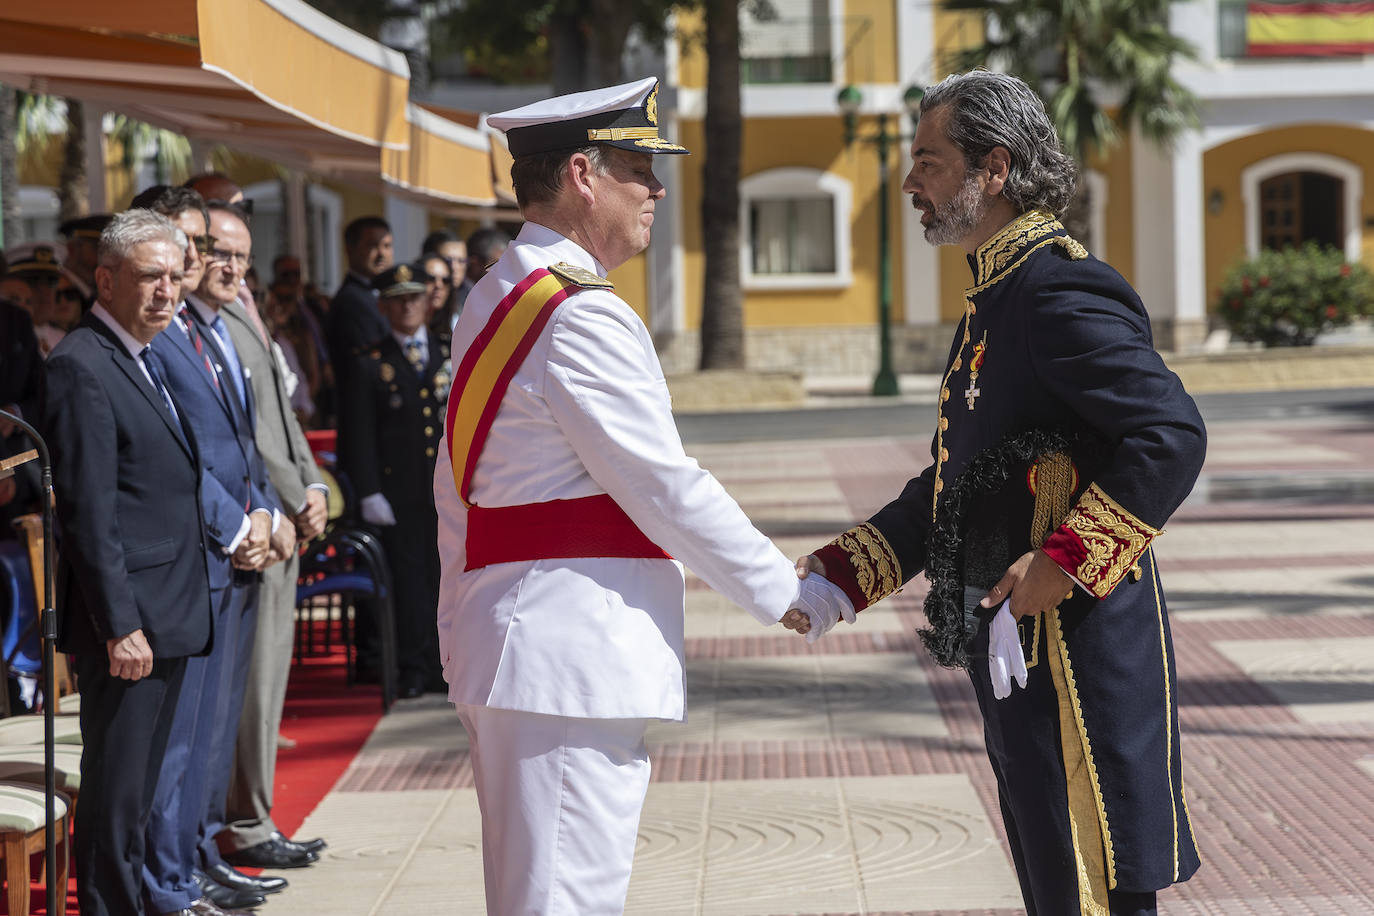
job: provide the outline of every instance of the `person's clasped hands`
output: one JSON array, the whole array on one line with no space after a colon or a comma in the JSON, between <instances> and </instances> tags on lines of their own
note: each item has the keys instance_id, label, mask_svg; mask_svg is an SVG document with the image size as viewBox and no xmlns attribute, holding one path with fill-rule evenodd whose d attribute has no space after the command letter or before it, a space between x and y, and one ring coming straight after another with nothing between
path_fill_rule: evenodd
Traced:
<instances>
[{"instance_id":1,"label":"person's clasped hands","mask_svg":"<svg viewBox=\"0 0 1374 916\"><path fill-rule=\"evenodd\" d=\"M852 603L843 591L824 577L824 570L820 560L812 554L797 560L798 591L787 613L781 621L785 627L805 636L809 643L814 643L841 619L853 624L856 615Z\"/></svg>"}]
</instances>

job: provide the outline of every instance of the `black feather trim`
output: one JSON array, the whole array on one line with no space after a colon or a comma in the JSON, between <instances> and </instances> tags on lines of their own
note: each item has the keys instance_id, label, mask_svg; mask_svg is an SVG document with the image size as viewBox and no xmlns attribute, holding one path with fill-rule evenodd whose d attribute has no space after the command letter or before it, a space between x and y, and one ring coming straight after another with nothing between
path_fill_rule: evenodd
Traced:
<instances>
[{"instance_id":1,"label":"black feather trim","mask_svg":"<svg viewBox=\"0 0 1374 916\"><path fill-rule=\"evenodd\" d=\"M1007 483L1014 469L1024 469L1041 456L1065 450L1075 453L1079 438L1058 430L1032 429L1008 436L1001 443L983 450L970 460L952 486L946 488L941 495L929 539L926 573L931 585L924 603L924 611L930 627L917 631L922 642L938 665L952 668L969 666L968 648L976 632L976 621L964 613L965 568L965 537L968 527L967 510L978 498L1002 489Z\"/></svg>"}]
</instances>

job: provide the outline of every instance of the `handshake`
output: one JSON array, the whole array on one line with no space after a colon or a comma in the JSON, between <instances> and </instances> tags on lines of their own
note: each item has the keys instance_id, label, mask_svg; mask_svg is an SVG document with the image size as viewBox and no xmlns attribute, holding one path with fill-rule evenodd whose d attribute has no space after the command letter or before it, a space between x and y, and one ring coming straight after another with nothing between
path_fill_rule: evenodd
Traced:
<instances>
[{"instance_id":1,"label":"handshake","mask_svg":"<svg viewBox=\"0 0 1374 916\"><path fill-rule=\"evenodd\" d=\"M856 616L852 603L843 591L825 578L823 564L813 554L797 560L798 590L780 622L787 628L805 636L808 643L814 643L842 618L852 624ZM988 655L989 675L994 695L999 700L1010 696L1013 679L1022 689L1027 685L1028 675L1015 618L1010 611L1010 598L1001 605L990 626Z\"/></svg>"},{"instance_id":2,"label":"handshake","mask_svg":"<svg viewBox=\"0 0 1374 916\"><path fill-rule=\"evenodd\" d=\"M842 618L849 623L854 623L856 615L852 603L843 591L825 578L823 565L813 554L797 560L798 589L781 621L785 627L805 636L808 643L814 643Z\"/></svg>"}]
</instances>

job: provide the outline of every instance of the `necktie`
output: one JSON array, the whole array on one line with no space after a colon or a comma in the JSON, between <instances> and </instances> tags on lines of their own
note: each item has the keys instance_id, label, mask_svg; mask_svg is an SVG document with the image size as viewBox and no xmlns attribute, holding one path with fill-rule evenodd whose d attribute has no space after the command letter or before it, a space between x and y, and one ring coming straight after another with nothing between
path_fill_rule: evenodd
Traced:
<instances>
[{"instance_id":1,"label":"necktie","mask_svg":"<svg viewBox=\"0 0 1374 916\"><path fill-rule=\"evenodd\" d=\"M247 404L245 392L242 368L222 317L217 314L211 324L211 328L217 339L221 350L228 364L227 368L231 376L241 406L247 411Z\"/></svg>"},{"instance_id":2,"label":"necktie","mask_svg":"<svg viewBox=\"0 0 1374 916\"><path fill-rule=\"evenodd\" d=\"M186 305L184 303L178 311L178 316L185 326L189 338L197 354L201 359L216 391L220 391L220 384L218 375L215 371L208 354L206 353L204 343Z\"/></svg>"},{"instance_id":3,"label":"necktie","mask_svg":"<svg viewBox=\"0 0 1374 916\"><path fill-rule=\"evenodd\" d=\"M405 355L418 373L423 372L426 359L423 342L415 338L411 338L406 341L405 348Z\"/></svg>"},{"instance_id":4,"label":"necktie","mask_svg":"<svg viewBox=\"0 0 1374 916\"><path fill-rule=\"evenodd\" d=\"M173 416L177 416L175 408L163 380L158 362L150 347L146 346L140 352L140 358L155 387Z\"/></svg>"}]
</instances>

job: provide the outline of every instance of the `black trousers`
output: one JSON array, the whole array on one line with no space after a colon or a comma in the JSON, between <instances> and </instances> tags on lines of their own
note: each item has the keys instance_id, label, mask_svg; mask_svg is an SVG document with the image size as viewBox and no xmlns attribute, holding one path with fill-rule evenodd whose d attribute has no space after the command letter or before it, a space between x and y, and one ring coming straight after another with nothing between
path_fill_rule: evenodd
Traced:
<instances>
[{"instance_id":1,"label":"black trousers","mask_svg":"<svg viewBox=\"0 0 1374 916\"><path fill-rule=\"evenodd\" d=\"M76 810L74 848L80 912L86 916L123 916L140 911L144 869L145 831L152 807L160 766L169 735L187 659L155 659L151 675L134 682L111 676L105 653L77 655L75 666L82 695L80 716L84 747L81 762L82 798Z\"/></svg>"},{"instance_id":2,"label":"black trousers","mask_svg":"<svg viewBox=\"0 0 1374 916\"><path fill-rule=\"evenodd\" d=\"M438 680L441 676L436 621L440 574L437 544L437 514L431 501L420 503L392 503L397 525L380 528L380 537L392 576L398 669L401 673L417 674L425 680Z\"/></svg>"}]
</instances>

